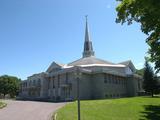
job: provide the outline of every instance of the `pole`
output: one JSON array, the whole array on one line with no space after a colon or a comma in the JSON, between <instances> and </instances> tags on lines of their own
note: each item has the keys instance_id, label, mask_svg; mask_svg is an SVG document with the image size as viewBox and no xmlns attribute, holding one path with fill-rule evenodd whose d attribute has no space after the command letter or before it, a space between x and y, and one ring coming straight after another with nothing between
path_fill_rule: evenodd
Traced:
<instances>
[{"instance_id":1,"label":"pole","mask_svg":"<svg viewBox=\"0 0 160 120\"><path fill-rule=\"evenodd\" d=\"M80 120L80 103L79 90L79 76L77 79L77 98L78 110L78 120Z\"/></svg>"}]
</instances>

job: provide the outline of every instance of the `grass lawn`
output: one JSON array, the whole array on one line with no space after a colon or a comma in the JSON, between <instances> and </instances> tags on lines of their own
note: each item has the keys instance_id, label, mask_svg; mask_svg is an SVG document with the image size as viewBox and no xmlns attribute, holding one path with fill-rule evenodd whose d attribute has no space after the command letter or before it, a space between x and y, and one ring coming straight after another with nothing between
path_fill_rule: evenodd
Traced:
<instances>
[{"instance_id":1,"label":"grass lawn","mask_svg":"<svg viewBox=\"0 0 160 120\"><path fill-rule=\"evenodd\" d=\"M6 103L0 101L0 109L6 106Z\"/></svg>"},{"instance_id":2,"label":"grass lawn","mask_svg":"<svg viewBox=\"0 0 160 120\"><path fill-rule=\"evenodd\" d=\"M81 101L81 120L160 120L160 98L140 97L132 97L134 98L129 98L113 99L99 100L95 100ZM65 106L57 111L57 120L77 120L77 102L73 102L71 103L70 103Z\"/></svg>"}]
</instances>

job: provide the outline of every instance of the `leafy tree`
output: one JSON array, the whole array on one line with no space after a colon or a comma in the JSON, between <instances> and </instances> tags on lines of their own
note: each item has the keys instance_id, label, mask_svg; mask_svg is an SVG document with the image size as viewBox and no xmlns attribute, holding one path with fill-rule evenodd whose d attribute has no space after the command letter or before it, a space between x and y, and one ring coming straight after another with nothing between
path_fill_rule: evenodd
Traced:
<instances>
[{"instance_id":1,"label":"leafy tree","mask_svg":"<svg viewBox=\"0 0 160 120\"><path fill-rule=\"evenodd\" d=\"M152 67L149 65L147 61L145 63L144 73L143 77L144 81L143 83L143 87L145 91L151 93L151 94L153 98L153 94L157 91L158 88L157 87L158 84L157 81L157 77L154 73Z\"/></svg>"},{"instance_id":2,"label":"leafy tree","mask_svg":"<svg viewBox=\"0 0 160 120\"><path fill-rule=\"evenodd\" d=\"M7 93L8 95L8 84L7 86L8 82L9 81L7 81L5 76L1 76L3 77L0 77L0 94L3 94L5 96Z\"/></svg>"},{"instance_id":3,"label":"leafy tree","mask_svg":"<svg viewBox=\"0 0 160 120\"><path fill-rule=\"evenodd\" d=\"M136 74L143 76L144 72L144 68L138 70L136 70Z\"/></svg>"},{"instance_id":4,"label":"leafy tree","mask_svg":"<svg viewBox=\"0 0 160 120\"><path fill-rule=\"evenodd\" d=\"M140 23L142 32L149 36L148 37L146 40L147 43L150 47L148 52L150 56L150 61L155 63L155 68L157 72L160 71L160 0L116 0L120 2L116 9L117 11L117 17L116 22L118 23L122 23L122 24L126 22L130 25L134 21Z\"/></svg>"},{"instance_id":5,"label":"leafy tree","mask_svg":"<svg viewBox=\"0 0 160 120\"><path fill-rule=\"evenodd\" d=\"M20 82L21 80L16 77L4 75L5 76L0 76L0 94L3 94L5 98L6 93L7 94L8 94L12 97L13 97L18 94L18 93L20 86Z\"/></svg>"}]
</instances>

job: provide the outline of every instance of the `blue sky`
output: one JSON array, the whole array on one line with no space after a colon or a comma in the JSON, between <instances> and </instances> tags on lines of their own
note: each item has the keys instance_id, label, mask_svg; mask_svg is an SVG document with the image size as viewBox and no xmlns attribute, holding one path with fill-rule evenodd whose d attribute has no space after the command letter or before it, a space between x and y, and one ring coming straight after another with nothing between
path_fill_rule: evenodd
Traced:
<instances>
[{"instance_id":1,"label":"blue sky","mask_svg":"<svg viewBox=\"0 0 160 120\"><path fill-rule=\"evenodd\" d=\"M42 72L46 70L50 64L54 61L61 63L67 63L79 58L82 56L84 38L85 22L85 15L88 14L90 32L96 57L100 58L117 63L123 61L131 59L135 65L138 69L143 67L144 60L148 47L145 41L146 37L140 30L140 26L136 23L130 26L118 24L115 23L116 15L115 8L117 4L116 0L0 0L0 75L8 74L16 76L22 79L25 79L32 74Z\"/></svg>"}]
</instances>

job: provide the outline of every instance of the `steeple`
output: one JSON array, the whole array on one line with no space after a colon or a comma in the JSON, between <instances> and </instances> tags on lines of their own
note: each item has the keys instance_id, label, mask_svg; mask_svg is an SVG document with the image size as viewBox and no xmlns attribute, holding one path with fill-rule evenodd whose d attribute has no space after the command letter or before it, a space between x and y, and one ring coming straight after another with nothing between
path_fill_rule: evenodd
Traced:
<instances>
[{"instance_id":1,"label":"steeple","mask_svg":"<svg viewBox=\"0 0 160 120\"><path fill-rule=\"evenodd\" d=\"M88 24L88 19L86 15L86 22L85 35L84 49L83 54L83 58L86 57L94 56L94 50L93 52L92 42L90 38Z\"/></svg>"}]
</instances>

